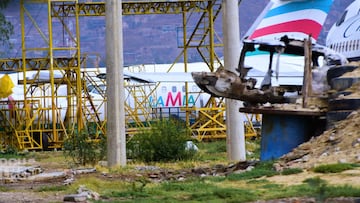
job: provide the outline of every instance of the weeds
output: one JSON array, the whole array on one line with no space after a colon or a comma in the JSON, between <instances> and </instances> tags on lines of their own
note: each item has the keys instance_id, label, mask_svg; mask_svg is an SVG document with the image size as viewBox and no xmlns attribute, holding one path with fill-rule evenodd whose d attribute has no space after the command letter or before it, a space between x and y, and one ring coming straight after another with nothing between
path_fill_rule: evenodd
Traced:
<instances>
[{"instance_id":1,"label":"weeds","mask_svg":"<svg viewBox=\"0 0 360 203\"><path fill-rule=\"evenodd\" d=\"M316 178L310 178L303 181L308 184L311 188L314 188L315 193L315 197L318 201L323 202L325 199L326 198L325 193L327 186L327 185L326 181L318 177L314 177Z\"/></svg>"},{"instance_id":2,"label":"weeds","mask_svg":"<svg viewBox=\"0 0 360 203\"><path fill-rule=\"evenodd\" d=\"M58 186L44 186L40 187L35 190L37 192L50 192L48 191L53 192L64 191L68 188L66 187L68 186L62 185Z\"/></svg>"},{"instance_id":3,"label":"weeds","mask_svg":"<svg viewBox=\"0 0 360 203\"><path fill-rule=\"evenodd\" d=\"M71 157L73 161L76 165L85 165L90 164L94 166L97 162L101 160L105 157L106 151L106 141L105 137L100 137L100 138L99 142L90 139L88 132L84 130L79 133L72 136L64 141L64 151L65 157Z\"/></svg>"},{"instance_id":4,"label":"weeds","mask_svg":"<svg viewBox=\"0 0 360 203\"><path fill-rule=\"evenodd\" d=\"M286 168L288 169L284 169L281 173L281 175L289 175L301 173L304 171L300 168Z\"/></svg>"},{"instance_id":5,"label":"weeds","mask_svg":"<svg viewBox=\"0 0 360 203\"><path fill-rule=\"evenodd\" d=\"M313 171L319 173L338 173L347 170L353 169L359 166L355 164L345 163L338 163L336 164L331 164L321 165L314 168Z\"/></svg>"},{"instance_id":6,"label":"weeds","mask_svg":"<svg viewBox=\"0 0 360 203\"><path fill-rule=\"evenodd\" d=\"M238 174L230 174L227 178L227 179L232 181L241 180L253 179L262 177L267 176L265 177L269 177L280 174L278 173L280 172L276 172L273 167L273 162L269 162L261 162L257 165L256 165L254 169Z\"/></svg>"}]
</instances>

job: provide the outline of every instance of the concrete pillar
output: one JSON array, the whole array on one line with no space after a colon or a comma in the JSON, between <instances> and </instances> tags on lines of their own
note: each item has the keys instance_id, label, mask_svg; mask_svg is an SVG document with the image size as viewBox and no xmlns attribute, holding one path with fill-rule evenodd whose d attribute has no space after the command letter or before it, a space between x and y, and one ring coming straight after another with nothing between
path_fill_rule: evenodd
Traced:
<instances>
[{"instance_id":1,"label":"concrete pillar","mask_svg":"<svg viewBox=\"0 0 360 203\"><path fill-rule=\"evenodd\" d=\"M125 116L124 99L125 95L123 66L123 52L122 19L122 0L106 0L106 54L107 96L107 159L109 167L120 166L126 166L126 147L125 124Z\"/></svg>"},{"instance_id":2,"label":"concrete pillar","mask_svg":"<svg viewBox=\"0 0 360 203\"><path fill-rule=\"evenodd\" d=\"M224 52L224 63L225 69L229 70L235 73L237 73L235 69L237 68L240 56L241 47L240 40L239 12L238 0L224 0L222 8L223 14ZM246 155L245 144L244 121L243 114L239 112L239 108L242 106L242 102L240 101L230 99L226 99L226 109L227 143L227 149L228 159L232 161L246 161Z\"/></svg>"}]
</instances>

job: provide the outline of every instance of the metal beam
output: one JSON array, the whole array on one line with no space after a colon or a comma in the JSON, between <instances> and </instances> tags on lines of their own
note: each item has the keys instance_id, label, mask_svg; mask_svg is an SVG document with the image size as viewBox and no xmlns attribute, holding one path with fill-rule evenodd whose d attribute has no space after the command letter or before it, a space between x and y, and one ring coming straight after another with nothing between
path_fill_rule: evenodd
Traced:
<instances>
[{"instance_id":1,"label":"metal beam","mask_svg":"<svg viewBox=\"0 0 360 203\"><path fill-rule=\"evenodd\" d=\"M198 0L196 1L140 1L126 2L122 2L122 15L133 15L156 14L180 14L186 12L206 12L208 1ZM52 16L57 17L64 17L75 16L76 12L80 16L105 16L105 2L85 2L76 4L71 2L67 3L61 2L52 2ZM78 5L78 8L75 6Z\"/></svg>"}]
</instances>

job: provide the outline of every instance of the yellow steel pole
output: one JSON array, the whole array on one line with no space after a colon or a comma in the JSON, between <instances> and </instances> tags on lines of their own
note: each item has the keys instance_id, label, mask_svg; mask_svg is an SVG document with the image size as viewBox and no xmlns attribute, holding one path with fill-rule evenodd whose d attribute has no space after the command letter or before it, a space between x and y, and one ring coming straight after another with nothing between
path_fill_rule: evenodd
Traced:
<instances>
[{"instance_id":1,"label":"yellow steel pole","mask_svg":"<svg viewBox=\"0 0 360 203\"><path fill-rule=\"evenodd\" d=\"M54 73L53 44L52 22L51 9L51 0L47 0L48 16L48 33L49 37L48 46L48 51L50 70L49 68L50 78L50 83L51 99L51 103L52 127L53 141L58 141L57 123L56 106L55 94Z\"/></svg>"},{"instance_id":2,"label":"yellow steel pole","mask_svg":"<svg viewBox=\"0 0 360 203\"><path fill-rule=\"evenodd\" d=\"M188 46L187 45L187 35L186 22L187 18L186 17L186 12L184 12L182 13L183 31L183 44L184 48L183 52L184 62L184 71L187 72L188 72L188 67L187 62L188 58L187 53ZM190 112L188 110L188 100L189 96L188 89L188 82L185 82L185 103L186 115L185 120L186 118L186 123L189 127L190 124L189 120L190 115L189 117Z\"/></svg>"}]
</instances>

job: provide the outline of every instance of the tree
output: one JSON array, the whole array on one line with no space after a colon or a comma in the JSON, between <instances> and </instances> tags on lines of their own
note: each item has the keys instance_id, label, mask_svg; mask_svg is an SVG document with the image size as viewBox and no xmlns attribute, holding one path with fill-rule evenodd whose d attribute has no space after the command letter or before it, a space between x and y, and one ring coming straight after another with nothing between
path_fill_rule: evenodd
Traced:
<instances>
[{"instance_id":1,"label":"tree","mask_svg":"<svg viewBox=\"0 0 360 203\"><path fill-rule=\"evenodd\" d=\"M7 6L8 4L11 0L1 0L0 3L0 41L3 45L7 45L11 44L9 42L10 36L14 33L13 26L11 23L12 22L7 21L6 18L2 12Z\"/></svg>"}]
</instances>

